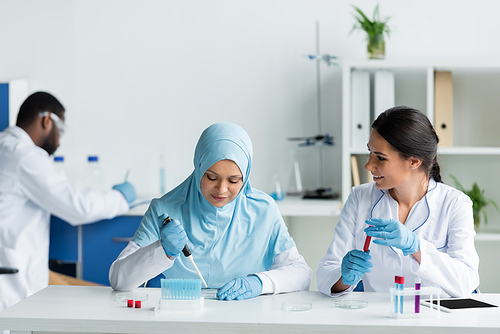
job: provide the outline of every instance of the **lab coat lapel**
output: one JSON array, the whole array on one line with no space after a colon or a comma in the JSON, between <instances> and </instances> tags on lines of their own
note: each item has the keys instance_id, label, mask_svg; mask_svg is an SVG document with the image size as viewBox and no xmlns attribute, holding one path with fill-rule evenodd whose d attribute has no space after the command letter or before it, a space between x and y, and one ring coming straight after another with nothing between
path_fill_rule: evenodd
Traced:
<instances>
[{"instance_id":1,"label":"lab coat lapel","mask_svg":"<svg viewBox=\"0 0 500 334\"><path fill-rule=\"evenodd\" d=\"M431 193L436 187L436 183L432 177L429 181L428 189L426 193L422 199L414 205L414 206L411 210L407 220L405 224L407 228L414 232L423 227L424 227L429 220L431 211L430 207L431 203L429 203L428 198Z\"/></svg>"},{"instance_id":2,"label":"lab coat lapel","mask_svg":"<svg viewBox=\"0 0 500 334\"><path fill-rule=\"evenodd\" d=\"M371 211L370 218L394 219L398 220L398 213L397 202L394 201L386 190L382 190L375 188L373 193L372 202L372 207Z\"/></svg>"},{"instance_id":3,"label":"lab coat lapel","mask_svg":"<svg viewBox=\"0 0 500 334\"><path fill-rule=\"evenodd\" d=\"M375 189L373 193L372 201L371 218L375 218L392 219L398 220L398 203L392 198L387 190L381 190L374 187ZM398 249L391 247L381 246L374 244L370 247L372 254L372 258L383 259L387 257L395 256L401 258L403 257L402 251ZM391 273L394 271L390 269Z\"/></svg>"}]
</instances>

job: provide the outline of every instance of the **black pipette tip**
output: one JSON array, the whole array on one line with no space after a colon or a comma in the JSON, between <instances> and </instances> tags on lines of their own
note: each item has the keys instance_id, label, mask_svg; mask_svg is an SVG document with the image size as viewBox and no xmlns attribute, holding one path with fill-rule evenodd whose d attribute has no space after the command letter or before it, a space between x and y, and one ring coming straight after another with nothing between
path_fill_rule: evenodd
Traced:
<instances>
[{"instance_id":1,"label":"black pipette tip","mask_svg":"<svg viewBox=\"0 0 500 334\"><path fill-rule=\"evenodd\" d=\"M186 243L183 249L182 248L182 252L186 258L187 257L188 257L192 255L191 251L188 245Z\"/></svg>"},{"instance_id":2,"label":"black pipette tip","mask_svg":"<svg viewBox=\"0 0 500 334\"><path fill-rule=\"evenodd\" d=\"M18 272L18 269L14 268L12 268L0 267L0 274L14 274Z\"/></svg>"}]
</instances>

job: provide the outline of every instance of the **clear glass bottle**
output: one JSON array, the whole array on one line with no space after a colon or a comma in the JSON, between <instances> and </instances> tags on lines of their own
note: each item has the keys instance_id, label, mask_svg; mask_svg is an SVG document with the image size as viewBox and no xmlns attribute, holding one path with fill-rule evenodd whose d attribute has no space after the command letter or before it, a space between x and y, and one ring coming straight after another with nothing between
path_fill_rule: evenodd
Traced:
<instances>
[{"instance_id":1,"label":"clear glass bottle","mask_svg":"<svg viewBox=\"0 0 500 334\"><path fill-rule=\"evenodd\" d=\"M103 173L97 156L89 156L87 165L84 170L83 177L83 186L84 190L91 190L104 191L104 182Z\"/></svg>"},{"instance_id":2,"label":"clear glass bottle","mask_svg":"<svg viewBox=\"0 0 500 334\"><path fill-rule=\"evenodd\" d=\"M281 185L279 179L277 175L274 175L273 178L272 189L270 193L270 196L276 201L283 200L285 196L281 188Z\"/></svg>"}]
</instances>

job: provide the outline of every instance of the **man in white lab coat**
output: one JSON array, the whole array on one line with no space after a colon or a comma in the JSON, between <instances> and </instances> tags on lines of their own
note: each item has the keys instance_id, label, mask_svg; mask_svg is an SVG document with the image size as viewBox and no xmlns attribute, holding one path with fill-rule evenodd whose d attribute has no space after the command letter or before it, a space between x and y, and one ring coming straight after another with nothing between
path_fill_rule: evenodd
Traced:
<instances>
[{"instance_id":1,"label":"man in white lab coat","mask_svg":"<svg viewBox=\"0 0 500 334\"><path fill-rule=\"evenodd\" d=\"M0 267L14 268L19 269L17 273L0 275L0 311L16 303L47 286L49 279L48 263L50 215L55 215L73 225L80 225L114 217L126 213L129 209L129 203L135 199L135 188L129 183L120 184L105 192L84 191L74 186L66 177L55 170L50 157L56 150L59 145L59 139L64 130L65 110L61 103L52 95L44 92L37 92L28 97L20 108L16 125L8 128L0 133Z\"/></svg>"}]
</instances>

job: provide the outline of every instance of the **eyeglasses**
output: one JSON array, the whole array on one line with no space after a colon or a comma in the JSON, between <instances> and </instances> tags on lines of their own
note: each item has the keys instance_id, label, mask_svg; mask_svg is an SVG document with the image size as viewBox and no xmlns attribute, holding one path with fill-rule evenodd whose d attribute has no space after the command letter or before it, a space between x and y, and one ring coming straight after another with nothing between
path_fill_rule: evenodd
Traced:
<instances>
[{"instance_id":1,"label":"eyeglasses","mask_svg":"<svg viewBox=\"0 0 500 334\"><path fill-rule=\"evenodd\" d=\"M62 137L65 131L66 127L65 123L54 113L46 111L45 112L41 112L37 115L40 117L44 117L48 115L50 115L50 117L53 121L59 132L59 136Z\"/></svg>"}]
</instances>

